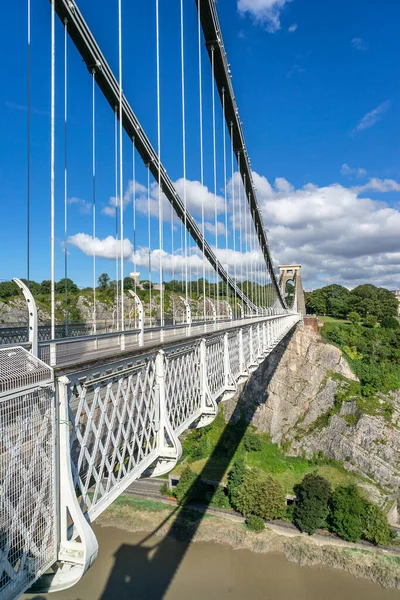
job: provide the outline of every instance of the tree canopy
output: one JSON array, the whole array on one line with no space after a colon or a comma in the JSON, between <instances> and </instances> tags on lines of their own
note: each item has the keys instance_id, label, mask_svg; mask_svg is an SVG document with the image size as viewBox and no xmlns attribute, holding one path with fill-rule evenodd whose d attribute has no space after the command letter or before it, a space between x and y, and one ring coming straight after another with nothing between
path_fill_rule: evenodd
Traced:
<instances>
[{"instance_id":1,"label":"tree canopy","mask_svg":"<svg viewBox=\"0 0 400 600\"><path fill-rule=\"evenodd\" d=\"M374 315L379 320L391 316L396 316L398 309L398 302L393 293L386 289L369 284L360 285L350 291L341 285L333 284L313 291L306 294L306 305L308 312L319 314L327 314L339 317L344 317L351 313L356 313L363 319L370 315Z\"/></svg>"},{"instance_id":2,"label":"tree canopy","mask_svg":"<svg viewBox=\"0 0 400 600\"><path fill-rule=\"evenodd\" d=\"M305 476L300 484L296 485L294 489L297 499L294 514L294 521L301 531L312 535L319 528L325 526L329 511L329 502L331 494L331 487L327 480L315 473L310 473Z\"/></svg>"}]
</instances>

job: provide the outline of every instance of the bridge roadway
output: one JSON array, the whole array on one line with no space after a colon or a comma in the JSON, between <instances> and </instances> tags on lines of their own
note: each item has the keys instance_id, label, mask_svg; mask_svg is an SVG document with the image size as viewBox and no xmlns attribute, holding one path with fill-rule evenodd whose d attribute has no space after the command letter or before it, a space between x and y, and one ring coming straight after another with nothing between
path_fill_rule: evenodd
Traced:
<instances>
[{"instance_id":1,"label":"bridge roadway","mask_svg":"<svg viewBox=\"0 0 400 600\"><path fill-rule=\"evenodd\" d=\"M190 325L182 325L171 327L144 329L143 344L139 345L140 330L132 330L122 333L118 332L61 339L39 342L39 358L51 366L60 367L71 367L104 357L116 356L127 351L131 354L133 349L141 352L157 347L159 348L183 340L189 340L209 336L210 334L221 333L263 322L276 320L276 316L271 315L267 316L253 316L240 319L197 323Z\"/></svg>"}]
</instances>

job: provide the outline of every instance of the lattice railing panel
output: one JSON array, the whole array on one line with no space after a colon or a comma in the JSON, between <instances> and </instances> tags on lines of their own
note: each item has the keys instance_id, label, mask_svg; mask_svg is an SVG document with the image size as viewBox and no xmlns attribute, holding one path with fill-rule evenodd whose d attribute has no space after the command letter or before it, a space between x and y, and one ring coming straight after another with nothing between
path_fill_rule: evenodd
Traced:
<instances>
[{"instance_id":1,"label":"lattice railing panel","mask_svg":"<svg viewBox=\"0 0 400 600\"><path fill-rule=\"evenodd\" d=\"M39 575L50 567L56 561L56 549L55 476L54 405L52 384L20 395L0 398L0 599L5 600L17 597L35 581Z\"/></svg>"},{"instance_id":2,"label":"lattice railing panel","mask_svg":"<svg viewBox=\"0 0 400 600\"><path fill-rule=\"evenodd\" d=\"M170 422L174 430L176 430L189 420L200 410L201 400L201 385L200 342L196 341L190 345L167 351L165 357L165 377L167 409Z\"/></svg>"},{"instance_id":3,"label":"lattice railing panel","mask_svg":"<svg viewBox=\"0 0 400 600\"><path fill-rule=\"evenodd\" d=\"M216 399L223 392L225 385L224 360L224 349L223 336L218 336L206 341L206 350L207 372L208 385L213 398Z\"/></svg>"},{"instance_id":4,"label":"lattice railing panel","mask_svg":"<svg viewBox=\"0 0 400 600\"><path fill-rule=\"evenodd\" d=\"M232 375L236 379L240 376L240 367L239 344L239 332L235 332L228 334L228 347L230 367Z\"/></svg>"},{"instance_id":5,"label":"lattice railing panel","mask_svg":"<svg viewBox=\"0 0 400 600\"><path fill-rule=\"evenodd\" d=\"M251 362L250 336L250 330L249 328L245 328L244 330L243 328L243 351L244 365L246 369L250 366Z\"/></svg>"},{"instance_id":6,"label":"lattice railing panel","mask_svg":"<svg viewBox=\"0 0 400 600\"><path fill-rule=\"evenodd\" d=\"M97 504L104 498L125 478L131 475L153 454L155 460L157 425L158 421L157 398L155 388L155 355L139 358L129 364L117 365L105 374L100 373L93 377L82 380L79 376L70 377L69 392L70 396L71 444L71 453L73 477L80 497L82 507L86 506L90 516Z\"/></svg>"}]
</instances>

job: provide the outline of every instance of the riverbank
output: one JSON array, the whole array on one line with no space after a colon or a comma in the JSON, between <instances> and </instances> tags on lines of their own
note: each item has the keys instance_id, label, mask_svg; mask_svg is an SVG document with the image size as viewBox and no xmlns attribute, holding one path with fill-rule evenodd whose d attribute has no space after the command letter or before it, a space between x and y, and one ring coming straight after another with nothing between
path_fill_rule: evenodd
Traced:
<instances>
[{"instance_id":1,"label":"riverbank","mask_svg":"<svg viewBox=\"0 0 400 600\"><path fill-rule=\"evenodd\" d=\"M188 507L182 508L161 502L136 498L122 494L102 515L96 522L103 527L113 527L133 533L148 532L158 537L170 537L183 543L188 547L191 542L211 542L225 545L237 550L249 550L255 553L265 553L278 552L283 553L287 560L302 566L326 566L343 570L357 577L366 578L386 588L400 589L400 557L387 551L376 549L365 549L336 539L332 540L315 539L299 534L295 536L291 530L286 532L282 529L275 526L266 528L263 532L255 533L247 531L241 519L235 515L215 515Z\"/></svg>"}]
</instances>

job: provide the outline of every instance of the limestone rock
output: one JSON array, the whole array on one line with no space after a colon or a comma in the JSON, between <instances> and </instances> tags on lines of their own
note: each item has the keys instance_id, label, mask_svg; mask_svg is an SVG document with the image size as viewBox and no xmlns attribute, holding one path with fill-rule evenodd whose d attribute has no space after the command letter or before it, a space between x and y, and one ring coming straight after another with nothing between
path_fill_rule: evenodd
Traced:
<instances>
[{"instance_id":1,"label":"limestone rock","mask_svg":"<svg viewBox=\"0 0 400 600\"><path fill-rule=\"evenodd\" d=\"M341 384L334 374L339 374L350 380L357 381L339 349L324 342L320 335L307 328L299 327L285 339L253 374L238 397L227 402L224 407L226 419L231 416L238 402L248 421L255 425L259 431L270 433L273 442L289 444L289 455L300 455L304 453L309 457L320 450L328 457L343 461L347 469L352 470L380 484L389 491L399 493L400 487L400 392L394 392L389 396L382 396L382 402L390 402L393 408L392 419L360 413L353 401L344 402L339 413L332 415L322 427L316 425L317 418L327 414L334 404L337 388ZM352 420L348 415L355 415Z\"/></svg>"}]
</instances>

